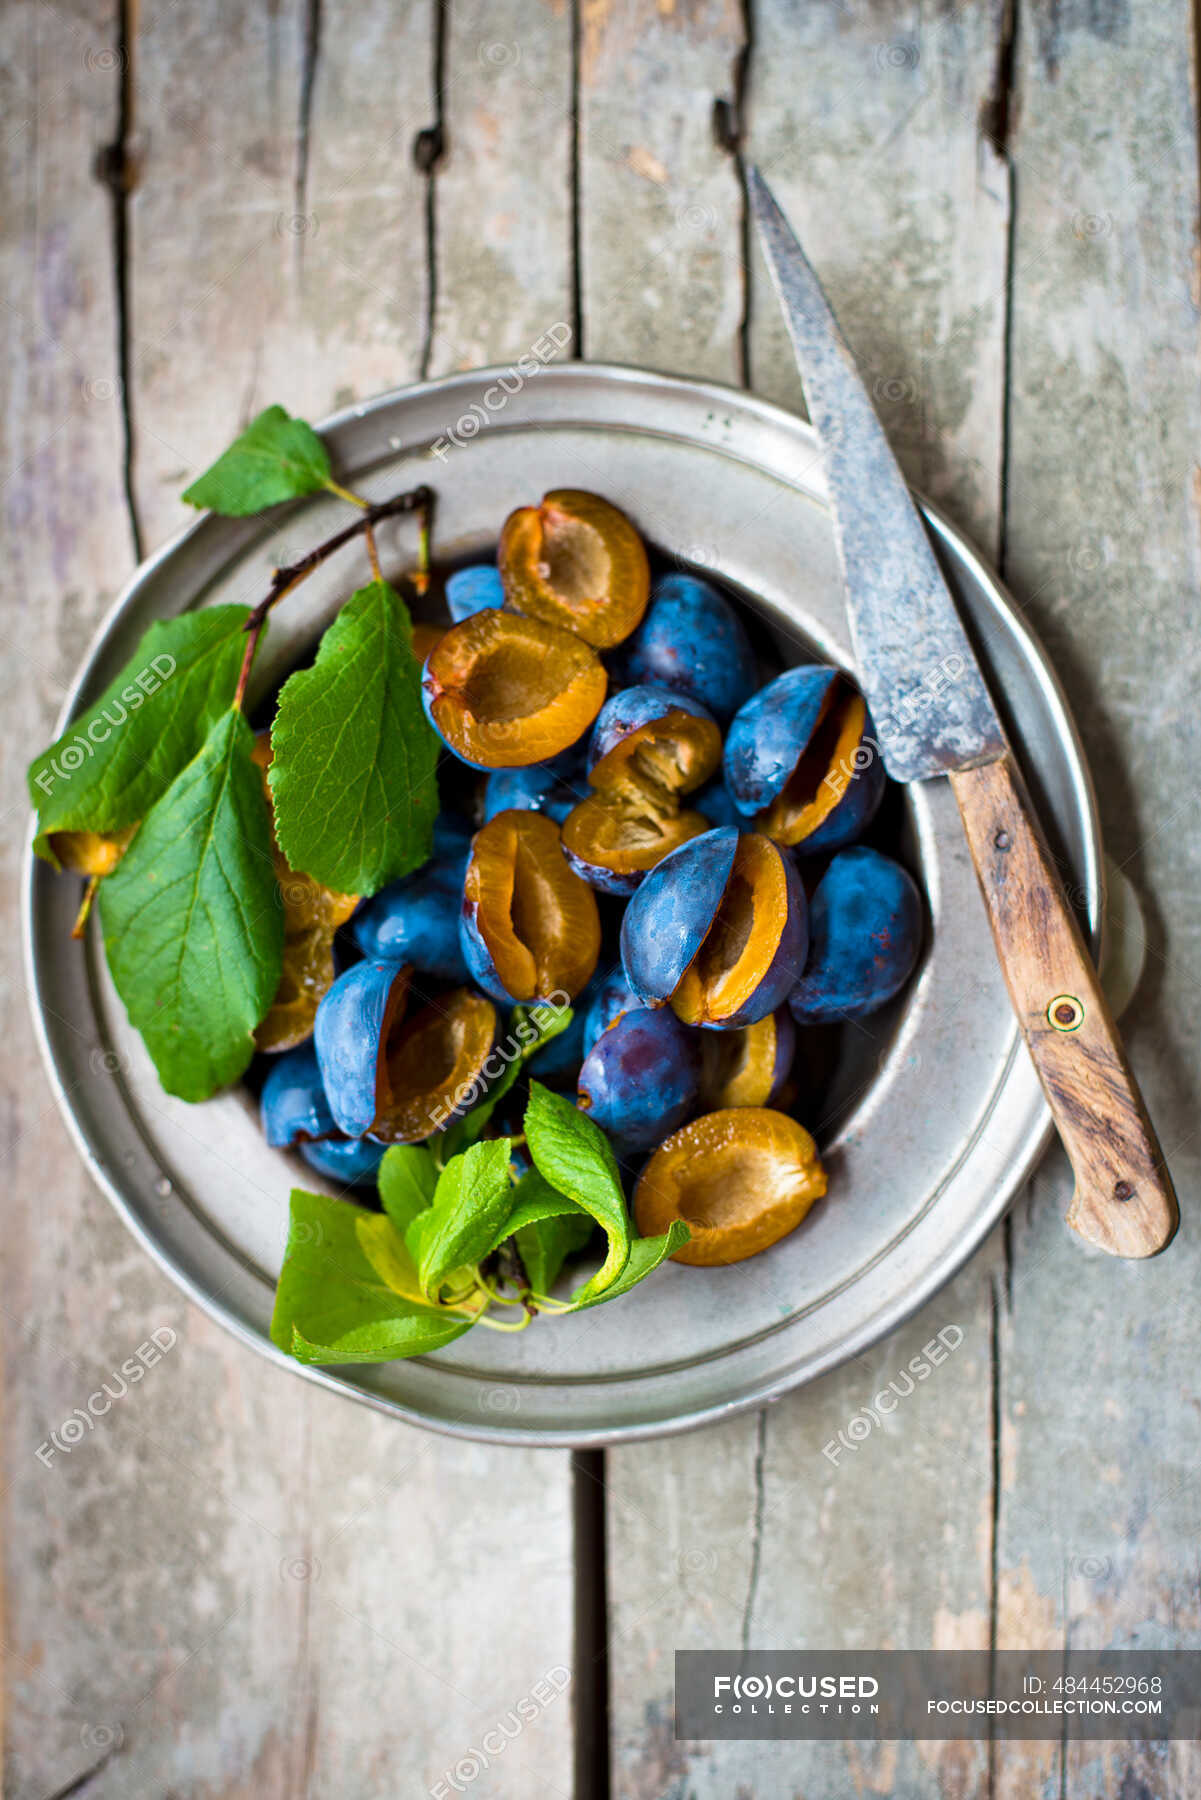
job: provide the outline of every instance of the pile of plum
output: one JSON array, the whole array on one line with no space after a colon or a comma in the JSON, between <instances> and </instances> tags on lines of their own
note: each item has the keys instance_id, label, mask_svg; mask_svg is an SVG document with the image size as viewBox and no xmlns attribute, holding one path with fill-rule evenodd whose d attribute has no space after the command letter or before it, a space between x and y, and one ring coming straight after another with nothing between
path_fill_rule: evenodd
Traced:
<instances>
[{"instance_id":1,"label":"pile of plum","mask_svg":"<svg viewBox=\"0 0 1201 1800\"><path fill-rule=\"evenodd\" d=\"M877 813L887 784L864 699L842 670L810 663L760 681L760 664L736 608L705 579L673 572L652 583L646 551L630 520L598 496L564 489L509 516L495 564L459 569L444 584L451 625L415 627L427 715L460 771L461 810L440 815L430 863L357 907L347 929L358 956L320 995L311 1038L274 1058L261 1098L268 1140L293 1146L321 1173L345 1184L370 1184L387 1144L425 1141L485 1095L511 1049L499 1009L572 1004L572 1023L531 1057L531 1072L551 1084L573 1082L578 1106L607 1133L620 1161L642 1165L634 1201L639 1230L651 1235L683 1216L693 1233L679 1260L707 1264L741 1260L791 1230L826 1186L812 1137L790 1116L797 1029L864 1017L897 996L915 968L924 926L918 890L899 862L859 841Z\"/></svg>"}]
</instances>

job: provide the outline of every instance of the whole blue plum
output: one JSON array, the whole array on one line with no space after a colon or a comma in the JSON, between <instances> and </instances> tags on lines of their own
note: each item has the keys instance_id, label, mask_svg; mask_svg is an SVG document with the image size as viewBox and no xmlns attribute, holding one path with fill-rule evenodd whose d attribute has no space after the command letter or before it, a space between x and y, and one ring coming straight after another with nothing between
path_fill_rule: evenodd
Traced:
<instances>
[{"instance_id":1,"label":"whole blue plum","mask_svg":"<svg viewBox=\"0 0 1201 1800\"><path fill-rule=\"evenodd\" d=\"M493 564L480 564L459 569L448 577L445 584L446 602L453 621L457 623L482 610L502 607L504 603L504 589L499 569Z\"/></svg>"},{"instance_id":2,"label":"whole blue plum","mask_svg":"<svg viewBox=\"0 0 1201 1800\"><path fill-rule=\"evenodd\" d=\"M583 1008L582 1054L587 1056L601 1035L622 1013L641 1007L645 1004L631 987L622 967L618 966L595 978L580 999Z\"/></svg>"},{"instance_id":3,"label":"whole blue plum","mask_svg":"<svg viewBox=\"0 0 1201 1800\"><path fill-rule=\"evenodd\" d=\"M682 1124L697 1103L700 1078L699 1037L669 1011L639 1008L623 1013L599 1038L579 1069L578 1104L588 1117L614 1138L621 1148L633 1151L652 1148Z\"/></svg>"},{"instance_id":4,"label":"whole blue plum","mask_svg":"<svg viewBox=\"0 0 1201 1800\"><path fill-rule=\"evenodd\" d=\"M699 836L670 853L644 879L626 908L621 927L621 957L627 983L644 1006L660 1006L667 1002L697 954L715 916L733 868L740 833L732 827L721 827Z\"/></svg>"},{"instance_id":5,"label":"whole blue plum","mask_svg":"<svg viewBox=\"0 0 1201 1800\"><path fill-rule=\"evenodd\" d=\"M266 1141L274 1147L291 1147L301 1140L324 1137L335 1130L335 1121L326 1098L316 1054L311 1040L274 1058L262 1089L260 1100L260 1119Z\"/></svg>"},{"instance_id":6,"label":"whole blue plum","mask_svg":"<svg viewBox=\"0 0 1201 1800\"><path fill-rule=\"evenodd\" d=\"M626 647L624 664L627 681L663 685L696 699L718 720L728 720L754 691L757 684L756 660L743 625L732 605L710 583L695 575L679 573L666 576L655 584L646 615Z\"/></svg>"},{"instance_id":7,"label":"whole blue plum","mask_svg":"<svg viewBox=\"0 0 1201 1800\"><path fill-rule=\"evenodd\" d=\"M848 848L834 857L816 889L810 906L811 946L803 976L789 995L789 1006L797 1021L805 1024L864 1018L888 1002L904 987L917 962L923 936L923 911L919 892L910 874L895 861L866 846Z\"/></svg>"},{"instance_id":8,"label":"whole blue plum","mask_svg":"<svg viewBox=\"0 0 1201 1800\"><path fill-rule=\"evenodd\" d=\"M384 1144L365 1139L338 1137L311 1142L303 1141L298 1146L301 1155L308 1164L325 1177L344 1186L364 1187L375 1186L379 1167L387 1148Z\"/></svg>"},{"instance_id":9,"label":"whole blue plum","mask_svg":"<svg viewBox=\"0 0 1201 1800\"><path fill-rule=\"evenodd\" d=\"M744 703L729 726L724 755L725 781L736 806L772 838L807 854L837 850L856 840L870 822L881 802L887 780L866 706L857 689L841 671L824 665L800 665L784 672Z\"/></svg>"},{"instance_id":10,"label":"whole blue plum","mask_svg":"<svg viewBox=\"0 0 1201 1800\"><path fill-rule=\"evenodd\" d=\"M741 830L745 828L745 818L737 807L722 774L719 774L690 797L690 806L707 819L712 827L731 826Z\"/></svg>"},{"instance_id":11,"label":"whole blue plum","mask_svg":"<svg viewBox=\"0 0 1201 1800\"><path fill-rule=\"evenodd\" d=\"M543 812L559 825L587 790L584 774L584 754L581 746L572 746L569 750L544 763L492 771L485 784L483 816L485 823L502 811L513 809Z\"/></svg>"},{"instance_id":12,"label":"whole blue plum","mask_svg":"<svg viewBox=\"0 0 1201 1800\"><path fill-rule=\"evenodd\" d=\"M369 1130L378 1113L381 1097L378 1087L380 1053L390 1025L407 998L409 968L396 961L372 959L355 964L336 979L318 1005L313 1040L323 1085L336 1126L349 1137L359 1138Z\"/></svg>"},{"instance_id":13,"label":"whole blue plum","mask_svg":"<svg viewBox=\"0 0 1201 1800\"><path fill-rule=\"evenodd\" d=\"M461 857L464 864L470 852L471 842L475 829L469 819L458 813L444 811L435 818L432 836L432 857L436 862L445 863Z\"/></svg>"},{"instance_id":14,"label":"whole blue plum","mask_svg":"<svg viewBox=\"0 0 1201 1800\"><path fill-rule=\"evenodd\" d=\"M467 968L460 941L458 918L471 839L469 825L464 836L445 825L440 834L436 825L433 859L413 874L387 886L360 907L350 928L359 950L368 959L408 963L429 974L459 985L467 981Z\"/></svg>"}]
</instances>

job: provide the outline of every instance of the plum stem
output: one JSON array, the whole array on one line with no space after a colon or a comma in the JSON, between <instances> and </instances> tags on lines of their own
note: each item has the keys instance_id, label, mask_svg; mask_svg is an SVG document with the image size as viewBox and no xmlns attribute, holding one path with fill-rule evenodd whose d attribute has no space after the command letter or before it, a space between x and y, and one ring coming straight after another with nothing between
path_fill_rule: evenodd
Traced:
<instances>
[{"instance_id":1,"label":"plum stem","mask_svg":"<svg viewBox=\"0 0 1201 1800\"><path fill-rule=\"evenodd\" d=\"M70 934L73 939L78 940L84 937L89 916L101 879L99 875L93 874L88 879L77 915Z\"/></svg>"},{"instance_id":2,"label":"plum stem","mask_svg":"<svg viewBox=\"0 0 1201 1800\"><path fill-rule=\"evenodd\" d=\"M297 562L276 568L266 595L251 611L244 626L247 642L233 702L234 710L241 710L255 654L268 613L287 594L339 549L361 533L372 532L375 525L389 518L415 512L420 514L425 542L424 556L428 559L428 536L434 496L429 488L423 485L379 502L366 503L347 491L343 495L361 508L359 515L352 523L330 536Z\"/></svg>"}]
</instances>

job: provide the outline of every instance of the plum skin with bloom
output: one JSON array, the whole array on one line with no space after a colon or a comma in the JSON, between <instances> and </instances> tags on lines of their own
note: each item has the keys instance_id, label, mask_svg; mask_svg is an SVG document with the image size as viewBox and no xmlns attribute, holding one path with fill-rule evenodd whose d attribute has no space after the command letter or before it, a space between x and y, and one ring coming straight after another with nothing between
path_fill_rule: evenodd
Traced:
<instances>
[{"instance_id":1,"label":"plum skin with bloom","mask_svg":"<svg viewBox=\"0 0 1201 1800\"><path fill-rule=\"evenodd\" d=\"M898 863L867 846L854 846L835 855L816 889L810 906L811 948L803 974L789 996L789 1007L798 1023L817 1024L866 1018L896 996L910 978L920 953L923 933L923 910L919 891L910 874Z\"/></svg>"},{"instance_id":2,"label":"plum skin with bloom","mask_svg":"<svg viewBox=\"0 0 1201 1800\"><path fill-rule=\"evenodd\" d=\"M623 1013L598 1038L581 1066L578 1082L578 1103L581 1109L626 1151L648 1150L684 1121L695 1105L699 1094L700 1061L698 1036L666 1009L637 1008Z\"/></svg>"},{"instance_id":3,"label":"plum skin with bloom","mask_svg":"<svg viewBox=\"0 0 1201 1800\"><path fill-rule=\"evenodd\" d=\"M684 1020L707 1029L729 1029L753 1024L781 1005L805 963L808 940L807 905L804 890L790 855L764 836L721 826L676 849L651 871L627 907L621 930L622 959L627 981L647 1006L669 1002Z\"/></svg>"},{"instance_id":4,"label":"plum skin with bloom","mask_svg":"<svg viewBox=\"0 0 1201 1800\"><path fill-rule=\"evenodd\" d=\"M350 926L351 934L364 958L410 964L422 971L460 986L469 977L459 937L458 916L467 861L470 853L470 827L467 822L442 818L435 827L433 858L415 873L387 886L361 905Z\"/></svg>"},{"instance_id":5,"label":"plum skin with bloom","mask_svg":"<svg viewBox=\"0 0 1201 1800\"><path fill-rule=\"evenodd\" d=\"M863 698L841 670L824 665L797 665L765 685L742 706L729 726L723 760L725 784L737 808L763 831L806 854L840 850L860 836L879 808L887 780Z\"/></svg>"},{"instance_id":6,"label":"plum skin with bloom","mask_svg":"<svg viewBox=\"0 0 1201 1800\"><path fill-rule=\"evenodd\" d=\"M668 687L699 701L719 720L729 719L753 693L757 684L756 659L741 621L729 602L703 577L676 572L655 583L646 615L623 653L625 678L632 683L651 683Z\"/></svg>"},{"instance_id":7,"label":"plum skin with bloom","mask_svg":"<svg viewBox=\"0 0 1201 1800\"><path fill-rule=\"evenodd\" d=\"M376 1185L379 1167L388 1146L366 1138L335 1137L314 1141L302 1141L297 1147L302 1158L316 1171L331 1181L347 1186L367 1187Z\"/></svg>"},{"instance_id":8,"label":"plum skin with bloom","mask_svg":"<svg viewBox=\"0 0 1201 1800\"><path fill-rule=\"evenodd\" d=\"M407 997L409 967L394 961L371 959L355 964L335 980L318 1007L314 1032L315 1051L327 1099L337 1127L349 1137L359 1138L370 1130L379 1109L379 1069L381 1050L391 1024Z\"/></svg>"},{"instance_id":9,"label":"plum skin with bloom","mask_svg":"<svg viewBox=\"0 0 1201 1800\"><path fill-rule=\"evenodd\" d=\"M309 1041L274 1058L263 1085L260 1098L260 1120L265 1139L272 1147L292 1147L303 1139L321 1138L335 1132L336 1123L326 1096L313 1042Z\"/></svg>"},{"instance_id":10,"label":"plum skin with bloom","mask_svg":"<svg viewBox=\"0 0 1201 1800\"><path fill-rule=\"evenodd\" d=\"M501 608L504 603L504 589L499 569L493 564L480 564L461 568L447 577L445 584L445 597L452 620L458 623L477 612L490 608Z\"/></svg>"}]
</instances>

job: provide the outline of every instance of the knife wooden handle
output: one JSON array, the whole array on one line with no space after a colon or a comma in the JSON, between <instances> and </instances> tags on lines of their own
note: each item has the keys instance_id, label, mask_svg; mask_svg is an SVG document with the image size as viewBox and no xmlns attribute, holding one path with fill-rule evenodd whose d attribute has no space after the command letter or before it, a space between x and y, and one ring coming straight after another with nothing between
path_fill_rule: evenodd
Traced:
<instances>
[{"instance_id":1,"label":"knife wooden handle","mask_svg":"<svg viewBox=\"0 0 1201 1800\"><path fill-rule=\"evenodd\" d=\"M1066 1220L1085 1239L1117 1257L1141 1258L1155 1254L1171 1240L1178 1222L1177 1202L1169 1174L1090 955L1039 830L1030 800L1010 753L997 760L950 776L987 908L999 958L1013 1006L1076 1177L1076 1187Z\"/></svg>"}]
</instances>

